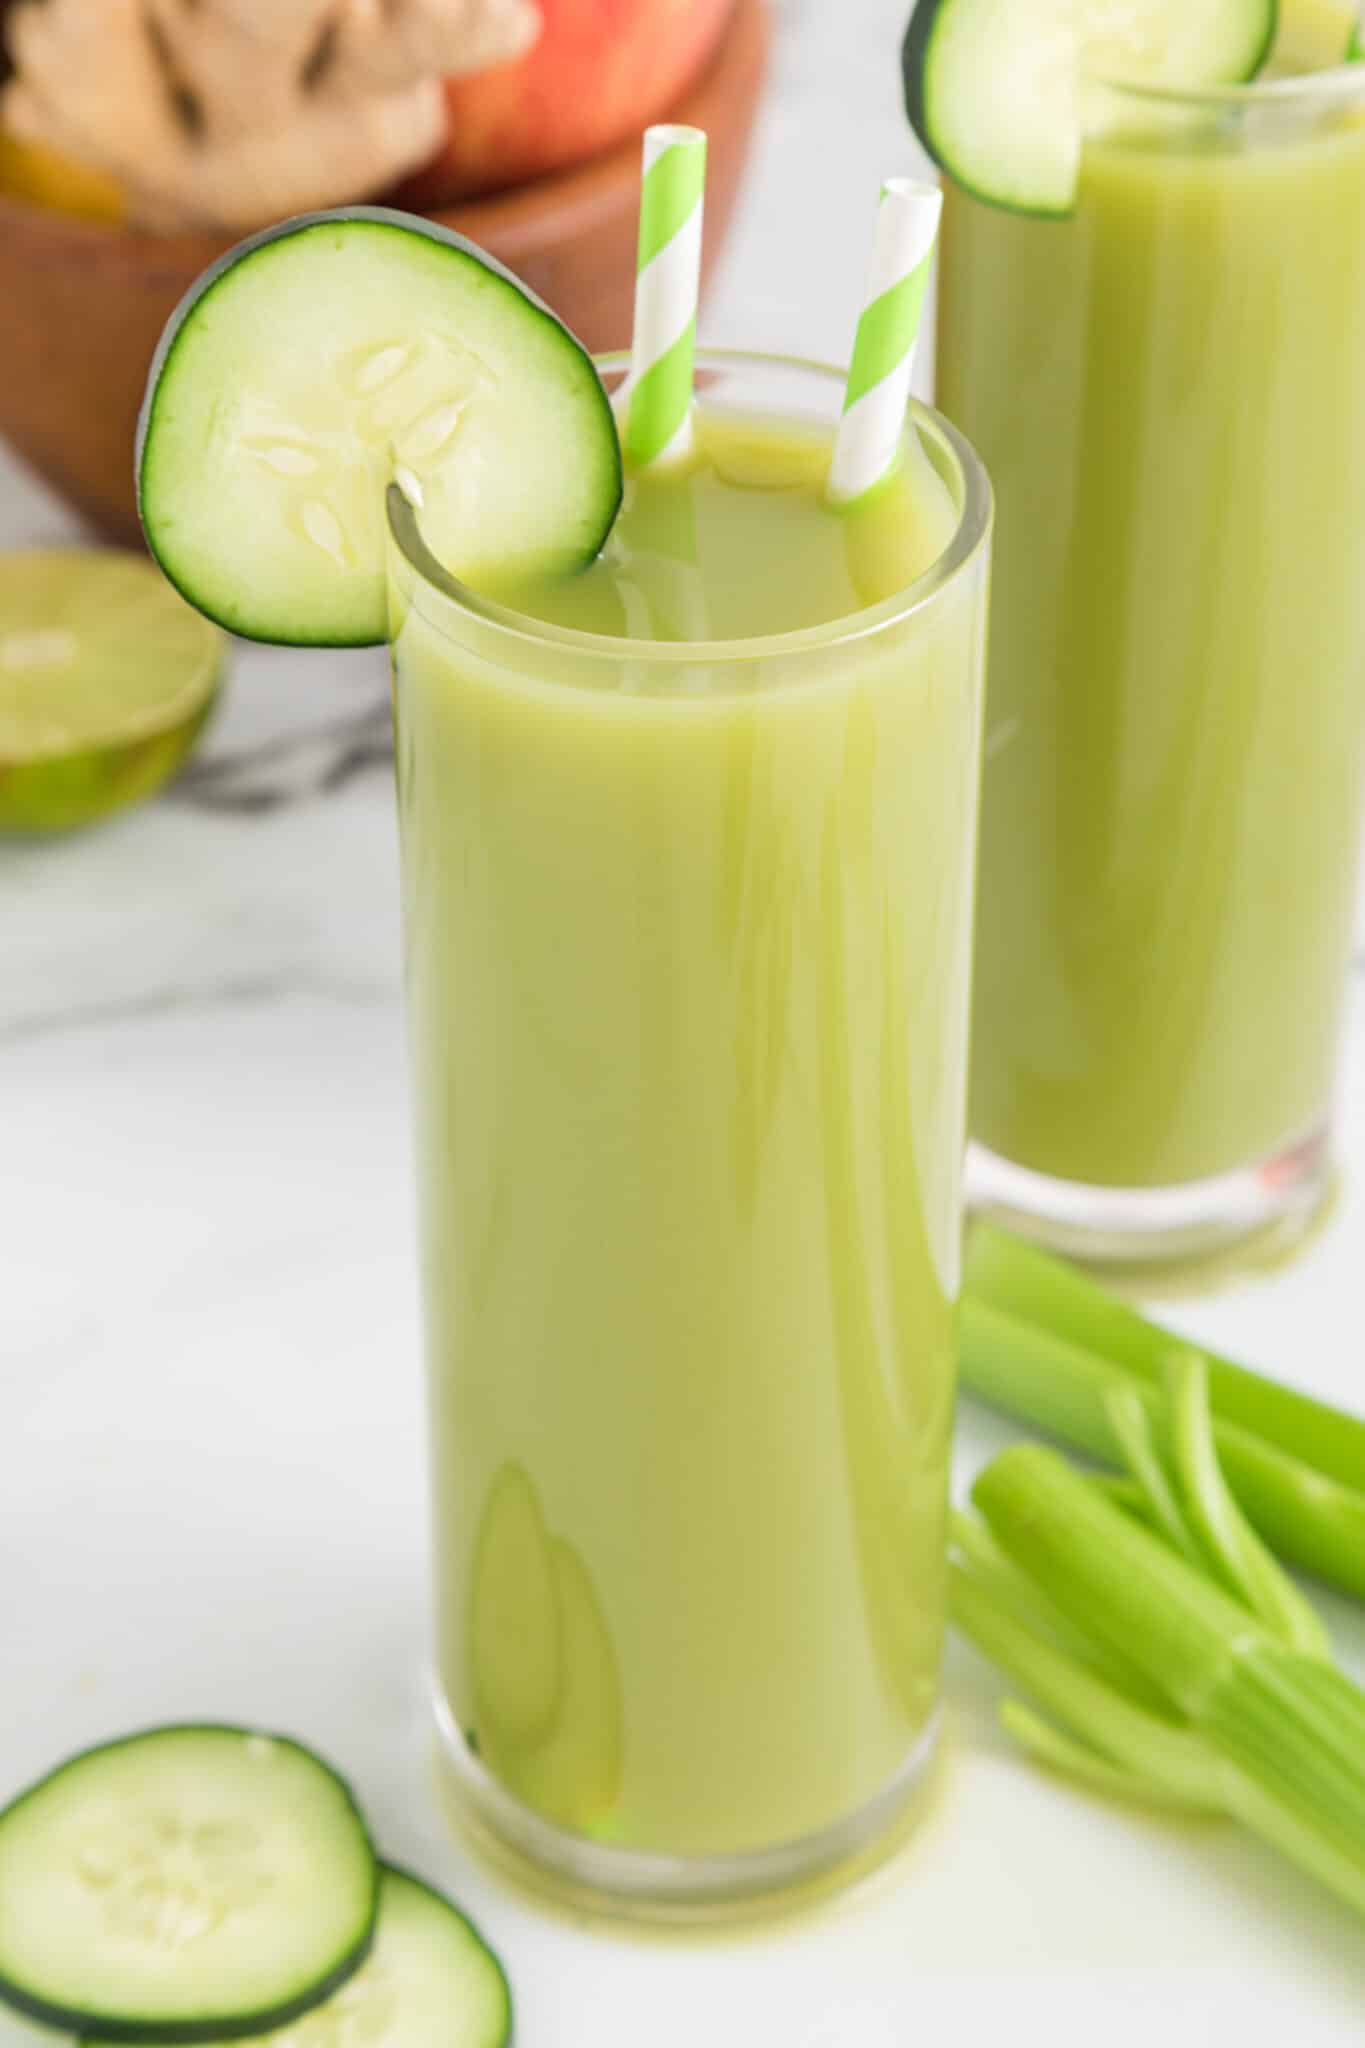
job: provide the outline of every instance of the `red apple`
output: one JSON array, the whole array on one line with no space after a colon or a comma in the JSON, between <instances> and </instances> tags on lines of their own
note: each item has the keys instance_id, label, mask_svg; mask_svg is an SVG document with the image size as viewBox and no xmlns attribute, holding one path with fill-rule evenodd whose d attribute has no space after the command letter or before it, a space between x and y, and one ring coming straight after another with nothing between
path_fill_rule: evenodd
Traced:
<instances>
[{"instance_id":1,"label":"red apple","mask_svg":"<svg viewBox=\"0 0 1365 2048\"><path fill-rule=\"evenodd\" d=\"M668 112L702 70L718 41L734 0L539 0L543 24L538 40L521 59L446 83L451 132L443 153L399 188L397 202L417 210L439 208L461 197L537 178L618 144Z\"/></svg>"}]
</instances>

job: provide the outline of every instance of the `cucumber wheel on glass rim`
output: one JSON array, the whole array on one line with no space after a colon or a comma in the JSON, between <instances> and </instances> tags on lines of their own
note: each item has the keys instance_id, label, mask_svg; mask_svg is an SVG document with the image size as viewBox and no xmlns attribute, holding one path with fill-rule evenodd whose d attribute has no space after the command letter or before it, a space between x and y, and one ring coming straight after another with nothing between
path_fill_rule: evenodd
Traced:
<instances>
[{"instance_id":1,"label":"cucumber wheel on glass rim","mask_svg":"<svg viewBox=\"0 0 1365 2048\"><path fill-rule=\"evenodd\" d=\"M1277 0L917 0L903 44L903 76L911 126L927 151L958 185L991 203L1030 214L1065 215L1074 204L1083 132L1086 79L1186 90L1244 82L1255 76L1270 51L1276 29Z\"/></svg>"},{"instance_id":2,"label":"cucumber wheel on glass rim","mask_svg":"<svg viewBox=\"0 0 1365 2048\"><path fill-rule=\"evenodd\" d=\"M512 576L572 572L594 558L616 517L622 490L621 456L611 407L589 354L550 310L482 250L439 225L383 209L355 208L290 220L240 244L198 281L172 318L152 366L137 439L138 498L146 540L166 575L201 612L245 637L283 644L343 646L380 643L387 632L385 489L395 480L419 508L423 540L443 567L475 584L485 569Z\"/></svg>"}]
</instances>

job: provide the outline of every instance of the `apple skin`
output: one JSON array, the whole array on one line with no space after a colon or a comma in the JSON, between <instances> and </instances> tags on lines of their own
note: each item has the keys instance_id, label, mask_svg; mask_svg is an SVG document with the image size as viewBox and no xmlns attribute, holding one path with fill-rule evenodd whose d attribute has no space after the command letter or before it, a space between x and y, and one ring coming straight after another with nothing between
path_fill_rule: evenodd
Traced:
<instances>
[{"instance_id":1,"label":"apple skin","mask_svg":"<svg viewBox=\"0 0 1365 2048\"><path fill-rule=\"evenodd\" d=\"M539 0L543 25L537 42L519 59L445 84L450 118L449 140L440 155L396 189L395 202L420 212L443 207L460 198L533 180L613 147L667 113L699 75L717 45L734 0Z\"/></svg>"}]
</instances>

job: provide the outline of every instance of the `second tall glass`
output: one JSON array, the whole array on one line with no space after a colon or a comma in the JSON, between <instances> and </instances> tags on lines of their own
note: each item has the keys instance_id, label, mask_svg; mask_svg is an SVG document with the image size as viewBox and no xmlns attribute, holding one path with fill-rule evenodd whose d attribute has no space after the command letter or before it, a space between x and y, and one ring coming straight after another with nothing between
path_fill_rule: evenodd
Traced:
<instances>
[{"instance_id":1,"label":"second tall glass","mask_svg":"<svg viewBox=\"0 0 1365 2048\"><path fill-rule=\"evenodd\" d=\"M1365 696L1365 76L1343 71L1198 95L1095 87L1099 134L1085 146L1076 211L1064 220L1028 219L949 190L942 243L939 400L981 451L1000 503L985 760L971 1123L982 1150L979 1194L1060 1247L1113 1259L1193 1250L1314 1207L1323 1189L1341 1003L1351 938Z\"/></svg>"}]
</instances>

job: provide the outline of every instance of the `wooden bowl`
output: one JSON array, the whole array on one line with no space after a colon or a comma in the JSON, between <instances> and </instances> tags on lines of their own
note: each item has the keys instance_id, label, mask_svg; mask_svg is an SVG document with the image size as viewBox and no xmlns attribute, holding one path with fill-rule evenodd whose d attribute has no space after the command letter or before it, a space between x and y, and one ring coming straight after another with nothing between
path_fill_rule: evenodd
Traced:
<instances>
[{"instance_id":1,"label":"wooden bowl","mask_svg":"<svg viewBox=\"0 0 1365 2048\"><path fill-rule=\"evenodd\" d=\"M229 247L229 240L200 236L155 236L90 222L0 194L0 435L98 531L116 541L138 539L133 474L134 435L147 369L164 323L197 276ZM557 176L433 215L499 257L547 300L593 351L626 346L632 319L639 171L639 143L632 143ZM710 67L670 117L706 129L709 139L704 276L718 255L736 199L764 73L768 30L765 0L737 0L736 14Z\"/></svg>"}]
</instances>

